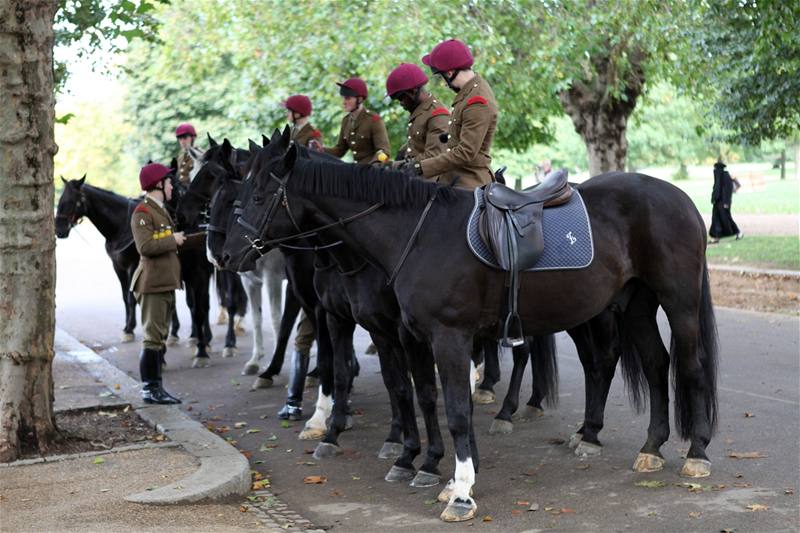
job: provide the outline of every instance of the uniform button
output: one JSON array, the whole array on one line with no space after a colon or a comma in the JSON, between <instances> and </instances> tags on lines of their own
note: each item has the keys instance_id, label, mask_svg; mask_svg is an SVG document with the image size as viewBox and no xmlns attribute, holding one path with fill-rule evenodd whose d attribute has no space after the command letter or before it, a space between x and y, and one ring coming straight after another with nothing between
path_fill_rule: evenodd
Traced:
<instances>
[{"instance_id":1,"label":"uniform button","mask_svg":"<svg viewBox=\"0 0 800 533\"><path fill-rule=\"evenodd\" d=\"M452 121L448 121L448 125L451 125L452 123Z\"/></svg>"},{"instance_id":2,"label":"uniform button","mask_svg":"<svg viewBox=\"0 0 800 533\"><path fill-rule=\"evenodd\" d=\"M421 133L418 131L417 130L416 135L419 135Z\"/></svg>"},{"instance_id":3,"label":"uniform button","mask_svg":"<svg viewBox=\"0 0 800 533\"><path fill-rule=\"evenodd\" d=\"M408 125L408 127L411 127L413 124L413 122L409 122Z\"/></svg>"},{"instance_id":4,"label":"uniform button","mask_svg":"<svg viewBox=\"0 0 800 533\"><path fill-rule=\"evenodd\" d=\"M408 138L409 140L413 137L409 135L407 138Z\"/></svg>"},{"instance_id":5,"label":"uniform button","mask_svg":"<svg viewBox=\"0 0 800 533\"><path fill-rule=\"evenodd\" d=\"M355 133L355 131L351 131L350 134L350 135L354 135Z\"/></svg>"},{"instance_id":6,"label":"uniform button","mask_svg":"<svg viewBox=\"0 0 800 533\"><path fill-rule=\"evenodd\" d=\"M355 141L351 141L351 144L355 144Z\"/></svg>"},{"instance_id":7,"label":"uniform button","mask_svg":"<svg viewBox=\"0 0 800 533\"><path fill-rule=\"evenodd\" d=\"M477 82L476 84L473 85L473 87L477 88L478 86Z\"/></svg>"},{"instance_id":8,"label":"uniform button","mask_svg":"<svg viewBox=\"0 0 800 533\"><path fill-rule=\"evenodd\" d=\"M409 148L407 148L407 152L412 152L412 150L409 146Z\"/></svg>"},{"instance_id":9,"label":"uniform button","mask_svg":"<svg viewBox=\"0 0 800 533\"><path fill-rule=\"evenodd\" d=\"M452 150L449 148L448 147L446 151L449 152Z\"/></svg>"}]
</instances>

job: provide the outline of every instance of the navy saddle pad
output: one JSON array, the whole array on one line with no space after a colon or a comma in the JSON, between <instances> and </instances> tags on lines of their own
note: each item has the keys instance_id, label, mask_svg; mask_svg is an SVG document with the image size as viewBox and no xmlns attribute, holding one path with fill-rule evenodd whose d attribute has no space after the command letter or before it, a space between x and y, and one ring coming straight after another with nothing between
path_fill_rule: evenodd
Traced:
<instances>
[{"instance_id":1,"label":"navy saddle pad","mask_svg":"<svg viewBox=\"0 0 800 533\"><path fill-rule=\"evenodd\" d=\"M543 212L542 226L544 239L544 252L535 265L526 271L567 270L584 268L590 265L594 256L594 248L590 221L582 198L578 190L574 190L571 199L563 205L545 208ZM479 220L485 205L483 188L476 188L474 192L475 202L467 224L467 242L474 255L485 264L494 268L500 268L491 250L481 238L479 227Z\"/></svg>"}]
</instances>

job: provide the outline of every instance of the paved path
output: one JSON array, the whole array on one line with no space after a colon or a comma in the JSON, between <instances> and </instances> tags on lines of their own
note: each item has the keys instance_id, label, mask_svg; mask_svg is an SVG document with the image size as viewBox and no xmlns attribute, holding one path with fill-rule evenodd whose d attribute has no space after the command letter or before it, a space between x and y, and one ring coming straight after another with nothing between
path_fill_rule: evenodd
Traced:
<instances>
[{"instance_id":1,"label":"paved path","mask_svg":"<svg viewBox=\"0 0 800 533\"><path fill-rule=\"evenodd\" d=\"M316 525L339 531L399 531L414 527L428 531L461 531L468 527L490 531L625 531L723 531L796 531L798 522L798 473L800 469L800 404L797 318L720 309L718 315L722 352L719 395L721 408L719 429L709 448L714 473L691 492L678 475L687 444L672 436L662 449L668 462L662 473L638 475L629 468L644 440L648 417L632 412L618 378L610 394L605 428L600 436L606 448L602 457L580 461L560 441L569 437L582 415L583 379L573 345L559 336L560 405L540 420L517 424L514 435L493 437L486 433L497 406L478 406L475 415L481 459L476 488L480 516L491 517L491 521L476 520L472 525L452 526L437 521L442 505L434 502L438 488L419 490L382 481L390 464L375 457L386 433L389 411L375 357L360 356L362 368L352 403L357 412L354 429L341 437L344 455L321 463L309 455L315 444L296 440L301 424L281 425L274 415L284 399L283 376L274 389L248 392L251 378L238 375L246 357L220 359L222 331L216 328L212 368L190 369L190 348L171 349L167 356L169 367L164 379L170 391L186 399L186 410L198 419L230 429L222 435L237 441L237 446L252 453L252 466L270 478L275 495ZM138 344L117 344L124 314L111 268L100 247L74 238L59 242L58 323L122 369L136 375ZM446 435L448 453L441 466L446 476L452 474L451 440ZM755 459L729 459L730 452L760 452L766 457ZM646 488L634 484L645 479L666 482L665 488ZM328 477L322 486L302 483L309 474ZM360 329L354 344L359 355L369 341ZM241 354L249 352L249 338L239 338ZM503 379L509 375L510 357L503 357ZM753 504L768 506L764 511L747 510ZM185 309L181 305L182 324L189 324ZM75 267L75 255L83 255L81 267ZM248 426L234 430L235 422L246 422ZM308 397L305 408L311 411L313 398ZM539 511L526 511L535 502ZM505 380L497 390L505 392Z\"/></svg>"},{"instance_id":2,"label":"paved path","mask_svg":"<svg viewBox=\"0 0 800 533\"><path fill-rule=\"evenodd\" d=\"M733 217L741 231L747 235L791 236L792 235L796 236L800 235L800 218L796 215L767 215L745 214L736 214L734 204ZM703 217L707 228L710 227L711 219L711 214L703 215Z\"/></svg>"}]
</instances>

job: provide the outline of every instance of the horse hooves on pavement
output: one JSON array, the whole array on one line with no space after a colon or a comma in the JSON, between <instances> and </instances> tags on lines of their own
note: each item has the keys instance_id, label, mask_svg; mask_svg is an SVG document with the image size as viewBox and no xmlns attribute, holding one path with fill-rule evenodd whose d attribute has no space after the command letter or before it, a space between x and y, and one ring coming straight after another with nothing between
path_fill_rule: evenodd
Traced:
<instances>
[{"instance_id":1,"label":"horse hooves on pavement","mask_svg":"<svg viewBox=\"0 0 800 533\"><path fill-rule=\"evenodd\" d=\"M452 501L454 502L448 504L444 511L440 515L441 520L448 522L460 522L470 520L475 517L477 510L477 506L472 498L460 499L462 498L457 498Z\"/></svg>"},{"instance_id":2,"label":"horse hooves on pavement","mask_svg":"<svg viewBox=\"0 0 800 533\"><path fill-rule=\"evenodd\" d=\"M378 454L378 458L383 459L395 459L399 457L402 453L404 449L403 444L394 442L384 442L382 447Z\"/></svg>"},{"instance_id":3,"label":"horse hooves on pavement","mask_svg":"<svg viewBox=\"0 0 800 533\"><path fill-rule=\"evenodd\" d=\"M317 446L313 454L313 457L318 460L321 459L333 457L342 453L342 451L340 447L334 444L325 442L320 442Z\"/></svg>"},{"instance_id":4,"label":"horse hooves on pavement","mask_svg":"<svg viewBox=\"0 0 800 533\"><path fill-rule=\"evenodd\" d=\"M269 388L273 386L273 380L270 378L266 378L258 377L253 383L250 390L255 390L260 389Z\"/></svg>"},{"instance_id":5,"label":"horse hooves on pavement","mask_svg":"<svg viewBox=\"0 0 800 533\"><path fill-rule=\"evenodd\" d=\"M513 431L513 423L505 420L495 418L492 423L489 430L489 434L493 435L502 434L511 434Z\"/></svg>"},{"instance_id":6,"label":"horse hooves on pavement","mask_svg":"<svg viewBox=\"0 0 800 533\"><path fill-rule=\"evenodd\" d=\"M247 363L242 370L241 375L255 375L259 373L260 368L258 363Z\"/></svg>"},{"instance_id":7,"label":"horse hooves on pavement","mask_svg":"<svg viewBox=\"0 0 800 533\"><path fill-rule=\"evenodd\" d=\"M567 446L571 449L575 449L579 445L582 440L583 435L580 433L576 432L570 436L570 438L567 443Z\"/></svg>"},{"instance_id":8,"label":"horse hooves on pavement","mask_svg":"<svg viewBox=\"0 0 800 533\"><path fill-rule=\"evenodd\" d=\"M194 357L193 360L192 364L192 368L205 368L210 366L210 358L206 357Z\"/></svg>"},{"instance_id":9,"label":"horse hooves on pavement","mask_svg":"<svg viewBox=\"0 0 800 533\"><path fill-rule=\"evenodd\" d=\"M582 440L577 446L574 451L574 454L578 457L589 457L600 456L602 453L602 446L584 441Z\"/></svg>"},{"instance_id":10,"label":"horse hooves on pavement","mask_svg":"<svg viewBox=\"0 0 800 533\"><path fill-rule=\"evenodd\" d=\"M121 337L121 341L122 343L126 343L133 342L135 339L135 335L132 333L126 333L124 332Z\"/></svg>"},{"instance_id":11,"label":"horse hooves on pavement","mask_svg":"<svg viewBox=\"0 0 800 533\"><path fill-rule=\"evenodd\" d=\"M426 472L420 470L409 484L412 487L422 488L431 487L437 485L441 482L441 478L438 474L434 474Z\"/></svg>"},{"instance_id":12,"label":"horse hooves on pavement","mask_svg":"<svg viewBox=\"0 0 800 533\"><path fill-rule=\"evenodd\" d=\"M237 355L237 351L236 347L224 347L222 353L222 357L224 358L228 358L233 357Z\"/></svg>"},{"instance_id":13,"label":"horse hooves on pavement","mask_svg":"<svg viewBox=\"0 0 800 533\"><path fill-rule=\"evenodd\" d=\"M178 337L174 335L170 335L167 340L166 342L167 346L173 346L177 345L179 341L179 337Z\"/></svg>"},{"instance_id":14,"label":"horse hooves on pavement","mask_svg":"<svg viewBox=\"0 0 800 533\"><path fill-rule=\"evenodd\" d=\"M684 477L699 478L711 476L711 462L703 459L687 458L681 471L680 475Z\"/></svg>"},{"instance_id":15,"label":"horse hooves on pavement","mask_svg":"<svg viewBox=\"0 0 800 533\"><path fill-rule=\"evenodd\" d=\"M493 391L481 389L477 389L472 396L474 404L479 404L481 405L494 403L496 399L496 395Z\"/></svg>"},{"instance_id":16,"label":"horse hooves on pavement","mask_svg":"<svg viewBox=\"0 0 800 533\"><path fill-rule=\"evenodd\" d=\"M530 405L525 405L523 408L515 412L512 416L512 421L526 421L535 420L544 417L544 410L539 407L535 407Z\"/></svg>"},{"instance_id":17,"label":"horse hooves on pavement","mask_svg":"<svg viewBox=\"0 0 800 533\"><path fill-rule=\"evenodd\" d=\"M299 434L298 439L301 440L318 440L324 437L326 433L326 428L312 427L307 427Z\"/></svg>"},{"instance_id":18,"label":"horse hooves on pavement","mask_svg":"<svg viewBox=\"0 0 800 533\"><path fill-rule=\"evenodd\" d=\"M644 473L657 472L663 470L665 463L665 459L662 457L654 454L646 453L639 453L634 463L632 468L635 472Z\"/></svg>"},{"instance_id":19,"label":"horse hooves on pavement","mask_svg":"<svg viewBox=\"0 0 800 533\"><path fill-rule=\"evenodd\" d=\"M441 490L437 497L437 501L444 503L448 503L453 495L453 490L454 482L451 478L447 483L445 487ZM470 490L470 496L474 495L472 487Z\"/></svg>"},{"instance_id":20,"label":"horse hooves on pavement","mask_svg":"<svg viewBox=\"0 0 800 533\"><path fill-rule=\"evenodd\" d=\"M384 479L388 482L406 482L412 480L415 476L415 469L409 469L393 465L389 471L386 475Z\"/></svg>"}]
</instances>

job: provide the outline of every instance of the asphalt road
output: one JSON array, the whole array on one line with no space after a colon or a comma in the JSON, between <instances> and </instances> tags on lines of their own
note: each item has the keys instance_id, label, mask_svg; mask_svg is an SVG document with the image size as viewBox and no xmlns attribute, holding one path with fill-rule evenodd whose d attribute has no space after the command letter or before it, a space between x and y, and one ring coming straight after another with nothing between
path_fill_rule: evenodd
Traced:
<instances>
[{"instance_id":1,"label":"asphalt road","mask_svg":"<svg viewBox=\"0 0 800 533\"><path fill-rule=\"evenodd\" d=\"M296 439L303 423L281 424L275 415L284 400L287 367L272 389L249 392L252 377L239 375L252 345L249 336L239 337L239 357L221 359L222 328L215 325L211 368L191 369L191 348L182 344L168 351L167 389L185 400L184 408L200 420L231 429L223 434L251 453L253 467L270 479L273 491L294 510L320 526L337 531L397 531L415 528L421 531L667 531L797 531L800 527L800 356L798 341L800 322L796 317L717 309L722 353L719 384L720 424L709 448L713 476L690 481L678 476L688 444L672 436L662 449L667 461L663 472L639 475L629 469L645 439L648 416L632 411L618 375L612 388L606 413L606 425L600 436L605 448L601 457L579 460L563 442L576 428L583 412L583 374L570 339L559 334L560 404L539 420L517 423L513 435L492 436L487 433L498 404L475 407L475 417L481 461L475 491L479 518L456 526L438 521L443 505L434 501L440 488L416 489L382 480L391 463L375 457L388 430L389 408L376 357L360 355L361 369L352 400L356 412L354 428L340 437L343 455L319 462L310 455L316 443ZM125 371L138 378L138 343L119 344L124 312L116 279L99 236L87 221L67 240L58 242L57 320L58 324ZM440 465L446 478L453 474L452 442L446 433L447 454ZM502 358L503 380L497 388L499 398L504 393L512 359L507 353ZM189 315L180 292L181 337L188 336ZM360 329L354 341L357 353L362 354L370 340ZM760 451L761 458L735 459L729 454ZM305 407L307 416L313 411L314 391L307 390ZM304 484L305 476L326 476L325 484ZM636 485L640 481L662 481L664 486L650 488ZM529 393L529 375L523 387L523 403ZM235 430L236 422L246 422L248 426ZM265 335L271 349L272 332ZM662 335L669 332L661 319Z\"/></svg>"}]
</instances>

